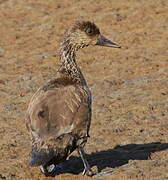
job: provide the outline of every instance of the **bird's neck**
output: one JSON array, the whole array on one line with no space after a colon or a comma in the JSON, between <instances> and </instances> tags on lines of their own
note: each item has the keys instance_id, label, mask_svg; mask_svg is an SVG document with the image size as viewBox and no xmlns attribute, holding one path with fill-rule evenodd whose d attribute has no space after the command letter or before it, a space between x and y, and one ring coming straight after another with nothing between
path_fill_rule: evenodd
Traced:
<instances>
[{"instance_id":1,"label":"bird's neck","mask_svg":"<svg viewBox=\"0 0 168 180\"><path fill-rule=\"evenodd\" d=\"M63 43L61 48L60 49L60 59L62 63L60 68L59 71L59 72L62 76L70 78L71 80L79 83L86 84L86 82L82 73L79 67L76 62L76 54L75 56L76 51L80 48L77 46L73 46L67 43Z\"/></svg>"}]
</instances>

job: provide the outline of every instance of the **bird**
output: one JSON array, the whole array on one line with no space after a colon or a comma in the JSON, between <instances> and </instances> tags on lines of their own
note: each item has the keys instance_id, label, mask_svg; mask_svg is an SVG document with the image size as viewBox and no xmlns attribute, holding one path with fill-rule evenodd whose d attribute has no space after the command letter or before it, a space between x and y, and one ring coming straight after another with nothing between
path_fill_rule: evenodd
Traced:
<instances>
[{"instance_id":1,"label":"bird","mask_svg":"<svg viewBox=\"0 0 168 180\"><path fill-rule=\"evenodd\" d=\"M32 97L27 108L25 122L26 120L26 126L29 132L30 132L32 149L30 153L31 158L29 164L31 167L39 166L42 173L46 176L55 176L57 170L61 169L60 164L64 162L71 153L76 150L81 158L84 166L83 174L90 176L94 175L86 158L84 148L89 137L89 132L91 123L92 109L92 100L91 91L87 83L81 70L76 61L76 52L80 49L89 46L103 46L121 48L120 45L108 39L101 34L99 29L94 22L81 20L78 20L73 23L65 32L63 39L61 42L59 52L59 57L61 64L55 75L55 77L47 82L38 89Z\"/></svg>"}]
</instances>

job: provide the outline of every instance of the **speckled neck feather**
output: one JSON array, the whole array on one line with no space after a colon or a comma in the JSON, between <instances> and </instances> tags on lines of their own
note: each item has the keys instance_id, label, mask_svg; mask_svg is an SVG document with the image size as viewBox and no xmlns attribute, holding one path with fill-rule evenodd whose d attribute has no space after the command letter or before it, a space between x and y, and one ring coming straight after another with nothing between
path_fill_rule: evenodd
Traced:
<instances>
[{"instance_id":1,"label":"speckled neck feather","mask_svg":"<svg viewBox=\"0 0 168 180\"><path fill-rule=\"evenodd\" d=\"M60 73L64 76L66 76L71 79L71 80L79 83L86 84L86 82L82 73L80 69L75 60L76 54L75 54L77 50L86 46L88 46L83 44L81 45L77 44L73 44L70 42L70 38L69 36L65 36L65 37L62 43L61 42L60 55L60 59L62 63L61 68L60 66L59 73Z\"/></svg>"}]
</instances>

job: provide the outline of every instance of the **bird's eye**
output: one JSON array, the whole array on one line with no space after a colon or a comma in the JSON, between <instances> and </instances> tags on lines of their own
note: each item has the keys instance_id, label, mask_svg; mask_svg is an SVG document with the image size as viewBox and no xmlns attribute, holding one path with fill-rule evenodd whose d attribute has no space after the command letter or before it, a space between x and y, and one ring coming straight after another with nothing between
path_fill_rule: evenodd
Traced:
<instances>
[{"instance_id":1,"label":"bird's eye","mask_svg":"<svg viewBox=\"0 0 168 180\"><path fill-rule=\"evenodd\" d=\"M92 35L93 34L93 30L91 28L87 28L89 29L86 29L86 33L89 35Z\"/></svg>"}]
</instances>

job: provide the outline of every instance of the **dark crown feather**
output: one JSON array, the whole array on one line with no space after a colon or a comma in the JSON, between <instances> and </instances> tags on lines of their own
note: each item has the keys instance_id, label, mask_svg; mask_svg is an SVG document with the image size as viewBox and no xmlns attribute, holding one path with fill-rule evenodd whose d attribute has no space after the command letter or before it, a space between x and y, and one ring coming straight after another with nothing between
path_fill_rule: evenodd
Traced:
<instances>
[{"instance_id":1,"label":"dark crown feather","mask_svg":"<svg viewBox=\"0 0 168 180\"><path fill-rule=\"evenodd\" d=\"M92 35L90 36L100 34L99 28L92 22L88 21L76 21L72 27L72 29L70 30L75 31L76 29L80 29L80 30L85 32L87 35Z\"/></svg>"}]
</instances>

